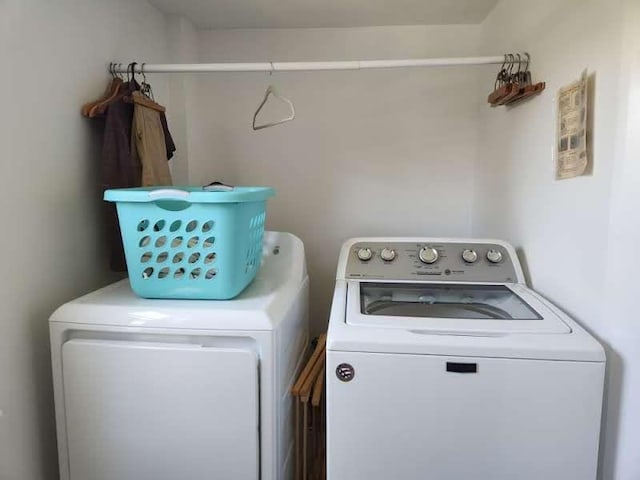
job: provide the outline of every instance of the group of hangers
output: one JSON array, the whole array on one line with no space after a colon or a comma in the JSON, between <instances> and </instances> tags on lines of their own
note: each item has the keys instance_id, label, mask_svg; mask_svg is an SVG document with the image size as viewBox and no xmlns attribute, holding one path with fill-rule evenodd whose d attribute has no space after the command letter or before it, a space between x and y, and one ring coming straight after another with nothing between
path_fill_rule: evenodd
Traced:
<instances>
[{"instance_id":1,"label":"group of hangers","mask_svg":"<svg viewBox=\"0 0 640 480\"><path fill-rule=\"evenodd\" d=\"M97 100L85 104L82 108L82 114L87 117L92 118L103 115L109 106L116 101L122 100L129 103L135 103L160 112L166 112L165 107L155 102L151 86L147 81L144 71L144 64L141 65L140 72L143 78L142 82L138 88L135 78L136 73L135 68L137 63L133 62L128 65L126 77L122 74L118 73L121 69L122 64L112 63L109 64L109 71L112 77L102 97ZM134 94L137 90L140 94L138 95Z\"/></svg>"},{"instance_id":2,"label":"group of hangers","mask_svg":"<svg viewBox=\"0 0 640 480\"><path fill-rule=\"evenodd\" d=\"M127 66L126 75L122 74L122 64L110 62L108 71L111 75L111 79L103 95L98 99L82 106L82 115L91 118L104 115L109 105L120 100L141 105L162 112L166 111L165 107L159 104L155 100L151 86L148 82L144 70L144 63L140 65L140 73L142 77L142 83L138 86L135 80L137 62L132 62ZM291 121L295 118L295 109L292 101L278 93L274 85L269 85L262 100L254 114L252 127L255 131ZM258 116L271 96L286 104L289 109L289 113L285 118L264 123L258 123ZM134 95L135 90L141 94Z\"/></svg>"},{"instance_id":3,"label":"group of hangers","mask_svg":"<svg viewBox=\"0 0 640 480\"><path fill-rule=\"evenodd\" d=\"M504 61L494 83L494 90L488 97L488 101L492 107L504 105L513 105L525 99L538 94L544 90L546 86L545 82L539 82L533 85L531 72L529 68L530 62L530 55L524 52L525 60L520 53L514 54L509 53L504 55Z\"/></svg>"},{"instance_id":4,"label":"group of hangers","mask_svg":"<svg viewBox=\"0 0 640 480\"><path fill-rule=\"evenodd\" d=\"M279 94L274 85L270 84L265 91L264 97L254 114L253 119L252 127L254 131L282 124L291 121L295 118L295 109L291 100ZM257 123L257 117L271 96L272 96L288 106L289 110L289 114L285 117L279 120L263 123ZM271 64L270 76L273 74L273 64Z\"/></svg>"},{"instance_id":5,"label":"group of hangers","mask_svg":"<svg viewBox=\"0 0 640 480\"><path fill-rule=\"evenodd\" d=\"M530 56L527 52L523 55L509 53L504 55L504 60L495 80L494 91L488 96L488 101L492 107L506 105L512 106L524 100L540 93L546 88L546 82L533 83L530 68ZM295 118L295 111L292 101L278 94L274 86L269 85L261 102L253 116L253 129L258 130L291 121ZM283 119L262 124L257 124L257 117L267 102L271 95L289 106L290 114Z\"/></svg>"}]
</instances>

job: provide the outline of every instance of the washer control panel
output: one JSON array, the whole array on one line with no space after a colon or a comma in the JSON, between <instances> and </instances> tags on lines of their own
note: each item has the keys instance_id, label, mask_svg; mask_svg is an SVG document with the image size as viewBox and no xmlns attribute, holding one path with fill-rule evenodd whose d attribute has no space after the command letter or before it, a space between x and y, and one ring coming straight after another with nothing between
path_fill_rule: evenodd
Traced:
<instances>
[{"instance_id":1,"label":"washer control panel","mask_svg":"<svg viewBox=\"0 0 640 480\"><path fill-rule=\"evenodd\" d=\"M346 278L357 279L375 279L398 280L470 282L503 283L514 283L518 281L514 263L519 260L512 258L508 250L501 245L485 243L435 243L361 242L353 245L350 250L347 265Z\"/></svg>"}]
</instances>

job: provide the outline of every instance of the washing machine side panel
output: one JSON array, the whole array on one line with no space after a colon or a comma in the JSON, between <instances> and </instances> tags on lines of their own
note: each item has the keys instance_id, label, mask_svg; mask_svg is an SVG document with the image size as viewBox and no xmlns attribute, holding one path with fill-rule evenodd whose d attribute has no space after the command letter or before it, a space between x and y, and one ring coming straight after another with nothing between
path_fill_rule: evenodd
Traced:
<instances>
[{"instance_id":1,"label":"washing machine side panel","mask_svg":"<svg viewBox=\"0 0 640 480\"><path fill-rule=\"evenodd\" d=\"M443 480L478 479L505 480L595 480L596 476L604 371L604 363L574 362L340 352L327 351L328 480L335 480L423 480L427 478ZM355 375L351 381L340 381L335 372L340 364L352 365Z\"/></svg>"},{"instance_id":2,"label":"washing machine side panel","mask_svg":"<svg viewBox=\"0 0 640 480\"><path fill-rule=\"evenodd\" d=\"M309 344L308 303L309 283L307 278L304 283L293 304L278 327L275 337L276 341L275 353L277 357L275 364L276 377L275 388L276 428L274 432L273 443L278 446L274 453L277 459L277 469L273 478L280 480L293 480L294 454L294 403L291 388L303 366Z\"/></svg>"},{"instance_id":3,"label":"washing machine side panel","mask_svg":"<svg viewBox=\"0 0 640 480\"><path fill-rule=\"evenodd\" d=\"M251 349L206 347L201 345L90 339L70 339L62 345L65 416L70 473L70 480L159 480L221 478L257 480L259 473L257 356Z\"/></svg>"},{"instance_id":4,"label":"washing machine side panel","mask_svg":"<svg viewBox=\"0 0 640 480\"><path fill-rule=\"evenodd\" d=\"M66 328L61 324L50 323L50 336L52 367L52 372L54 395L56 426L58 457L60 480L69 480L68 454L66 428L64 427L65 423L64 392L62 368L62 345L64 341L64 335Z\"/></svg>"}]
</instances>

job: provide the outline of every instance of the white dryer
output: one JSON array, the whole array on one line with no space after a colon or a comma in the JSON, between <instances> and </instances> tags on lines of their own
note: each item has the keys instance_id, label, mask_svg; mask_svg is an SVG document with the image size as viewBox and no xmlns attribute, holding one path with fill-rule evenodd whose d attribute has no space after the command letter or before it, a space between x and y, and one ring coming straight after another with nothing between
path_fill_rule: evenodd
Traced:
<instances>
[{"instance_id":1,"label":"white dryer","mask_svg":"<svg viewBox=\"0 0 640 480\"><path fill-rule=\"evenodd\" d=\"M596 476L606 354L600 344L559 309L527 287L514 248L502 241L417 238L361 238L348 241L341 250L327 342L327 451L329 480L595 480Z\"/></svg>"},{"instance_id":2,"label":"white dryer","mask_svg":"<svg viewBox=\"0 0 640 480\"><path fill-rule=\"evenodd\" d=\"M278 480L292 478L292 402L289 393L308 341L308 279L302 242L291 234L264 232L264 262L254 282L237 299L226 301L149 300L136 297L125 280L61 306L50 319L50 327L61 480L224 480Z\"/></svg>"}]
</instances>

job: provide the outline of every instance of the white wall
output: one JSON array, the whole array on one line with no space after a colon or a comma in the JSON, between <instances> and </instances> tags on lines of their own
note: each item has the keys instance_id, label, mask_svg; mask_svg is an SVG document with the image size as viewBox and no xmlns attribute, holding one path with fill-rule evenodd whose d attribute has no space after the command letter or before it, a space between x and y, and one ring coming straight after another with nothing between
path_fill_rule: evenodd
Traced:
<instances>
[{"instance_id":1,"label":"white wall","mask_svg":"<svg viewBox=\"0 0 640 480\"><path fill-rule=\"evenodd\" d=\"M217 179L236 184L265 184L277 188L278 196L269 203L267 228L290 231L301 237L305 243L312 282L311 304L316 330L325 328L340 244L347 238L359 235L466 235L470 233L471 197L479 99L473 69L449 69L269 74L219 74L198 77L195 107L190 113L190 180L197 185ZM372 28L204 31L199 34L200 61L246 61L398 58L471 55L477 50L479 26L453 27L380 27ZM269 82L294 101L297 117L292 123L256 132L251 129L252 117Z\"/></svg>"},{"instance_id":2,"label":"white wall","mask_svg":"<svg viewBox=\"0 0 640 480\"><path fill-rule=\"evenodd\" d=\"M180 185L185 185L189 183L189 144L188 140L191 122L189 115L190 107L190 100L193 96L187 93L195 90L194 79L189 75L148 75L155 80L162 78L168 83L169 95L166 100L169 105L168 114L171 120L170 129L176 145L176 150L174 158L171 163L173 184ZM183 17L172 15L167 15L167 63L198 63L197 31L191 22Z\"/></svg>"},{"instance_id":3,"label":"white wall","mask_svg":"<svg viewBox=\"0 0 640 480\"><path fill-rule=\"evenodd\" d=\"M60 0L53 2L42 0L6 0L0 3L0 58L3 68L0 78L2 116L0 122L1 165L3 182L0 194L2 232L0 242L3 261L0 283L0 408L0 480L54 479L58 477L48 339L48 317L61 303L113 280L108 271L108 257L102 236L100 177L101 125L80 115L81 104L102 94L108 79L106 67L110 59L130 60L138 58L148 62L165 62L166 28L164 16L143 1ZM167 96L166 80L158 77L153 87L160 99Z\"/></svg>"},{"instance_id":4,"label":"white wall","mask_svg":"<svg viewBox=\"0 0 640 480\"><path fill-rule=\"evenodd\" d=\"M640 408L640 323L638 313L638 279L637 274L640 270L640 257L635 253L640 243L640 222L637 217L640 209L640 3L635 0L626 0L623 14L624 22L621 29L623 34L623 67L621 71L621 87L619 119L617 133L618 146L613 178L608 239L608 261L605 302L601 314L609 326L605 338L610 346L609 359L610 382L608 420L605 453L606 462L603 479L634 480L640 478Z\"/></svg>"},{"instance_id":5,"label":"white wall","mask_svg":"<svg viewBox=\"0 0 640 480\"><path fill-rule=\"evenodd\" d=\"M527 103L512 109L481 107L473 235L503 237L512 242L523 254L533 286L574 316L606 344L609 358L606 417L601 454L602 480L634 480L640 477L640 458L636 452L640 438L637 412L633 414L632 397L638 405L638 323L633 314L638 282L629 272L638 273L628 262L639 263L627 255L640 236L637 221L630 226L630 205L639 206L637 156L631 161L631 150L625 151L625 141L633 139L633 127L637 149L637 124L625 131L629 85L628 57L637 54L637 15L634 24L625 13L622 0L546 0L535 2L520 0L502 0L483 25L482 51L528 51L532 54L535 80L547 81L547 91ZM592 134L594 165L592 175L564 181L555 181L552 152L555 140L554 96L560 87L577 79L586 67L592 75ZM493 70L488 68L484 81L484 94L491 90ZM623 29L625 18L636 30ZM635 50L628 46L635 33Z\"/></svg>"}]
</instances>

